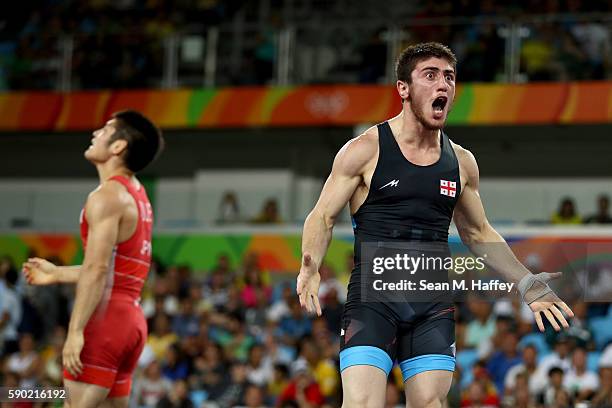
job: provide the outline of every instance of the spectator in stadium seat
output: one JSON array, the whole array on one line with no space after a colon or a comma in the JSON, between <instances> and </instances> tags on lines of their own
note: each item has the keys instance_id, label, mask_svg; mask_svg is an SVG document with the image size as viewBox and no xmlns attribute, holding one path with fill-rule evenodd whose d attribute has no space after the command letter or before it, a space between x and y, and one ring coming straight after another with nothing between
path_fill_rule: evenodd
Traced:
<instances>
[{"instance_id":1,"label":"spectator in stadium seat","mask_svg":"<svg viewBox=\"0 0 612 408\"><path fill-rule=\"evenodd\" d=\"M520 53L520 61L522 70L527 74L529 81L549 81L555 79L554 66L554 61L555 55L553 47L553 42L549 41L551 27L543 25L535 25L530 28L531 32L531 36L523 41Z\"/></svg>"},{"instance_id":2,"label":"spectator in stadium seat","mask_svg":"<svg viewBox=\"0 0 612 408\"><path fill-rule=\"evenodd\" d=\"M232 359L242 362L246 361L248 356L248 352L255 340L248 331L243 316L240 312L236 312L228 316L223 330L218 331L214 337L214 340L218 342L223 348L225 355Z\"/></svg>"},{"instance_id":3,"label":"spectator in stadium seat","mask_svg":"<svg viewBox=\"0 0 612 408\"><path fill-rule=\"evenodd\" d=\"M308 364L309 369L318 385L323 396L327 398L332 396L336 391L340 383L340 379L334 362L322 356L322 352L310 336L305 336L300 340L299 347L299 357L295 364L300 364L301 359Z\"/></svg>"},{"instance_id":4,"label":"spectator in stadium seat","mask_svg":"<svg viewBox=\"0 0 612 408\"><path fill-rule=\"evenodd\" d=\"M167 347L162 366L162 373L164 377L172 381L187 379L189 367L184 357L183 352L177 342L168 348Z\"/></svg>"},{"instance_id":5,"label":"spectator in stadium seat","mask_svg":"<svg viewBox=\"0 0 612 408\"><path fill-rule=\"evenodd\" d=\"M293 377L292 381L285 387L278 399L276 406L283 407L287 404L297 404L296 407L309 406L321 406L325 401L324 397L317 382L313 378L307 363L303 360L298 360L292 369Z\"/></svg>"},{"instance_id":6,"label":"spectator in stadium seat","mask_svg":"<svg viewBox=\"0 0 612 408\"><path fill-rule=\"evenodd\" d=\"M584 79L589 76L589 68L586 54L574 36L571 32L563 29L556 30L557 34L561 39L558 52L562 71L560 80L563 81Z\"/></svg>"},{"instance_id":7,"label":"spectator in stadium seat","mask_svg":"<svg viewBox=\"0 0 612 408\"><path fill-rule=\"evenodd\" d=\"M499 394L503 394L504 390L504 382L506 375L511 368L521 363L521 358L518 353L517 350L518 339L516 334L512 332L506 332L501 343L501 351L494 352L489 361L487 366L487 370L495 384Z\"/></svg>"},{"instance_id":8,"label":"spectator in stadium seat","mask_svg":"<svg viewBox=\"0 0 612 408\"><path fill-rule=\"evenodd\" d=\"M247 370L245 365L240 362L236 362L231 367L231 380L228 386L216 401L220 407L232 407L239 403L243 398L245 390L248 385L247 380Z\"/></svg>"},{"instance_id":9,"label":"spectator in stadium seat","mask_svg":"<svg viewBox=\"0 0 612 408\"><path fill-rule=\"evenodd\" d=\"M20 379L19 388L31 388L36 386L38 381L38 374L40 367L40 358L36 349L36 345L33 336L29 333L23 333L19 339L19 351L10 355L6 361L5 370L19 375Z\"/></svg>"},{"instance_id":10,"label":"spectator in stadium seat","mask_svg":"<svg viewBox=\"0 0 612 408\"><path fill-rule=\"evenodd\" d=\"M571 350L569 339L565 336L558 336L555 344L553 353L546 356L541 359L535 372L530 379L530 387L532 392L539 393L543 392L549 381L549 373L552 368L560 368L563 372L567 372L571 367L571 363L569 355Z\"/></svg>"},{"instance_id":11,"label":"spectator in stadium seat","mask_svg":"<svg viewBox=\"0 0 612 408\"><path fill-rule=\"evenodd\" d=\"M273 371L273 362L269 355L266 355L266 351L262 345L258 344L255 344L250 348L247 363L247 378L249 382L257 386L264 386L272 379Z\"/></svg>"},{"instance_id":12,"label":"spectator in stadium seat","mask_svg":"<svg viewBox=\"0 0 612 408\"><path fill-rule=\"evenodd\" d=\"M272 292L270 287L263 282L262 274L257 265L253 264L245 267L244 276L243 278L244 282L240 295L243 305L248 308L253 308L257 306L258 302L258 296L263 296L267 302L270 297Z\"/></svg>"},{"instance_id":13,"label":"spectator in stadium seat","mask_svg":"<svg viewBox=\"0 0 612 408\"><path fill-rule=\"evenodd\" d=\"M508 370L504 381L506 392L512 393L517 386L517 379L519 375L523 376L529 381L537 369L537 349L532 345L526 345L522 351L522 360L520 364L514 366ZM531 385L528 389L532 389Z\"/></svg>"},{"instance_id":14,"label":"spectator in stadium seat","mask_svg":"<svg viewBox=\"0 0 612 408\"><path fill-rule=\"evenodd\" d=\"M222 271L214 270L211 274L203 289L203 300L215 309L216 309L226 304L229 299L229 294L227 277Z\"/></svg>"},{"instance_id":15,"label":"spectator in stadium seat","mask_svg":"<svg viewBox=\"0 0 612 408\"><path fill-rule=\"evenodd\" d=\"M224 194L219 204L219 208L218 212L217 223L223 224L228 223L235 223L241 221L240 209L237 196L235 192L231 191L224 192Z\"/></svg>"},{"instance_id":16,"label":"spectator in stadium seat","mask_svg":"<svg viewBox=\"0 0 612 408\"><path fill-rule=\"evenodd\" d=\"M224 357L222 348L219 344L212 342L204 347L203 355L197 358L194 367L194 373L192 379L194 386L199 389L203 389L208 393L209 399L214 400L220 397L229 385L231 379L229 371L230 368Z\"/></svg>"},{"instance_id":17,"label":"spectator in stadium seat","mask_svg":"<svg viewBox=\"0 0 612 408\"><path fill-rule=\"evenodd\" d=\"M319 289L319 296L322 301L322 306L324 306L328 293L331 289L335 289L338 299L343 304L346 300L346 289L344 285L336 278L336 274L334 270L329 264L323 263L319 270L321 278Z\"/></svg>"},{"instance_id":18,"label":"spectator in stadium seat","mask_svg":"<svg viewBox=\"0 0 612 408\"><path fill-rule=\"evenodd\" d=\"M226 284L230 283L234 278L235 273L232 267L230 259L227 253L220 253L217 257L216 264L212 270L212 272L216 272L220 273L226 277Z\"/></svg>"},{"instance_id":19,"label":"spectator in stadium seat","mask_svg":"<svg viewBox=\"0 0 612 408\"><path fill-rule=\"evenodd\" d=\"M245 310L245 320L250 329L255 336L259 336L265 330L267 323L267 319L266 317L269 304L269 292L258 288L255 292L256 302L255 306Z\"/></svg>"},{"instance_id":20,"label":"spectator in stadium seat","mask_svg":"<svg viewBox=\"0 0 612 408\"><path fill-rule=\"evenodd\" d=\"M166 314L160 313L155 316L153 320L154 324L153 331L148 335L147 344L153 352L156 358L160 361L164 358L165 352L170 346L178 341L178 336L170 330L170 319Z\"/></svg>"},{"instance_id":21,"label":"spectator in stadium seat","mask_svg":"<svg viewBox=\"0 0 612 408\"><path fill-rule=\"evenodd\" d=\"M56 326L54 330L48 345L41 351L40 356L44 379L49 385L56 386L61 386L63 381L62 374L63 367L62 364L62 353L63 347L66 337L66 331L64 327L60 326Z\"/></svg>"},{"instance_id":22,"label":"spectator in stadium seat","mask_svg":"<svg viewBox=\"0 0 612 408\"><path fill-rule=\"evenodd\" d=\"M281 282L281 294L280 298L275 301L268 309L267 314L267 319L272 322L277 322L290 314L289 305L290 299L294 296L294 292L291 283L287 282Z\"/></svg>"},{"instance_id":23,"label":"spectator in stadium seat","mask_svg":"<svg viewBox=\"0 0 612 408\"><path fill-rule=\"evenodd\" d=\"M197 336L199 329L199 317L194 310L194 306L196 305L191 298L185 298L180 301L180 311L172 319L172 331L180 338L182 338L191 335Z\"/></svg>"},{"instance_id":24,"label":"spectator in stadium seat","mask_svg":"<svg viewBox=\"0 0 612 408\"><path fill-rule=\"evenodd\" d=\"M541 399L546 406L549 406L554 404L557 398L557 394L560 392L565 392L563 388L563 383L564 371L559 367L552 367L548 372L548 382L542 393Z\"/></svg>"},{"instance_id":25,"label":"spectator in stadium seat","mask_svg":"<svg viewBox=\"0 0 612 408\"><path fill-rule=\"evenodd\" d=\"M172 391L172 382L166 378L162 377L161 372L161 368L158 362L154 360L144 370L144 375L135 382L133 397L138 407L154 408L165 397Z\"/></svg>"},{"instance_id":26,"label":"spectator in stadium seat","mask_svg":"<svg viewBox=\"0 0 612 408\"><path fill-rule=\"evenodd\" d=\"M22 319L22 297L16 289L16 285L18 280L18 273L11 260L5 257L0 263L0 355L7 355L15 352L19 349L18 342L19 338L18 331L18 327Z\"/></svg>"},{"instance_id":27,"label":"spectator in stadium seat","mask_svg":"<svg viewBox=\"0 0 612 408\"><path fill-rule=\"evenodd\" d=\"M557 213L552 216L551 221L554 224L582 224L582 219L576 212L574 201L570 197L566 197L561 200L559 208Z\"/></svg>"},{"instance_id":28,"label":"spectator in stadium seat","mask_svg":"<svg viewBox=\"0 0 612 408\"><path fill-rule=\"evenodd\" d=\"M598 390L592 400L592 408L606 408L612 406L612 366L605 367L601 366L599 370L600 372L600 386Z\"/></svg>"},{"instance_id":29,"label":"spectator in stadium seat","mask_svg":"<svg viewBox=\"0 0 612 408\"><path fill-rule=\"evenodd\" d=\"M572 357L572 366L566 374L564 378L564 386L568 391L575 401L582 401L591 398L599 386L599 380L597 374L591 371L587 370L587 353L585 349L579 347L574 350Z\"/></svg>"},{"instance_id":30,"label":"spectator in stadium seat","mask_svg":"<svg viewBox=\"0 0 612 408\"><path fill-rule=\"evenodd\" d=\"M497 395L487 391L486 386L480 381L474 381L469 386L464 396L461 401L461 408L488 408L499 407L499 399Z\"/></svg>"},{"instance_id":31,"label":"spectator in stadium seat","mask_svg":"<svg viewBox=\"0 0 612 408\"><path fill-rule=\"evenodd\" d=\"M599 367L612 368L612 343L609 343L605 348L601 355L598 363Z\"/></svg>"},{"instance_id":32,"label":"spectator in stadium seat","mask_svg":"<svg viewBox=\"0 0 612 408\"><path fill-rule=\"evenodd\" d=\"M244 404L236 407L237 408L264 408L264 392L260 385L250 384L246 388L244 398Z\"/></svg>"},{"instance_id":33,"label":"spectator in stadium seat","mask_svg":"<svg viewBox=\"0 0 612 408\"><path fill-rule=\"evenodd\" d=\"M265 202L259 214L252 221L253 223L260 224L275 224L282 223L279 213L278 208L278 204L277 200L273 198L268 198Z\"/></svg>"},{"instance_id":34,"label":"spectator in stadium seat","mask_svg":"<svg viewBox=\"0 0 612 408\"><path fill-rule=\"evenodd\" d=\"M468 307L474 319L468 323L465 335L465 343L466 347L477 347L480 343L489 339L495 333L495 319L492 313L492 308L490 303L486 301L480 301L472 299L468 301Z\"/></svg>"},{"instance_id":35,"label":"spectator in stadium seat","mask_svg":"<svg viewBox=\"0 0 612 408\"><path fill-rule=\"evenodd\" d=\"M567 391L562 389L556 391L554 398L554 403L550 404L550 408L574 408L575 406L573 400Z\"/></svg>"},{"instance_id":36,"label":"spectator in stadium seat","mask_svg":"<svg viewBox=\"0 0 612 408\"><path fill-rule=\"evenodd\" d=\"M312 337L315 342L318 349L320 350L323 357L333 359L337 358L338 350L334 353L330 353L327 349L334 346L334 343L339 343L339 332L330 332L327 322L323 316L313 317L312 324Z\"/></svg>"},{"instance_id":37,"label":"spectator in stadium seat","mask_svg":"<svg viewBox=\"0 0 612 408\"><path fill-rule=\"evenodd\" d=\"M331 332L335 334L339 334L341 329L341 321L342 311L344 307L342 303L338 300L338 295L335 289L328 290L328 292L324 302L323 311L323 317L327 322L328 328Z\"/></svg>"},{"instance_id":38,"label":"spectator in stadium seat","mask_svg":"<svg viewBox=\"0 0 612 408\"><path fill-rule=\"evenodd\" d=\"M590 224L612 224L612 217L609 212L609 196L603 194L598 197L597 202L597 207L598 209L596 213L585 218L585 223Z\"/></svg>"},{"instance_id":39,"label":"spectator in stadium seat","mask_svg":"<svg viewBox=\"0 0 612 408\"><path fill-rule=\"evenodd\" d=\"M574 312L574 317L572 320L571 325L564 334L572 340L579 347L587 348L594 347L593 336L593 329L589 323L588 318L588 305L583 301L578 300L572 304L572 309Z\"/></svg>"},{"instance_id":40,"label":"spectator in stadium seat","mask_svg":"<svg viewBox=\"0 0 612 408\"><path fill-rule=\"evenodd\" d=\"M194 406L189 397L189 388L187 383L183 379L178 381L174 382L171 392L159 401L155 408L193 408Z\"/></svg>"},{"instance_id":41,"label":"spectator in stadium seat","mask_svg":"<svg viewBox=\"0 0 612 408\"><path fill-rule=\"evenodd\" d=\"M593 21L583 20L572 26L571 31L574 36L578 41L588 57L590 68L589 78L594 79L604 79L606 75L606 70L609 69L611 61L610 54L612 51L612 44L610 38L610 32L608 27L600 21Z\"/></svg>"},{"instance_id":42,"label":"spectator in stadium seat","mask_svg":"<svg viewBox=\"0 0 612 408\"><path fill-rule=\"evenodd\" d=\"M296 339L311 333L311 318L305 314L299 303L298 299L295 296L291 298L289 305L290 311L290 315L282 319L279 324L278 333L286 344L294 344Z\"/></svg>"},{"instance_id":43,"label":"spectator in stadium seat","mask_svg":"<svg viewBox=\"0 0 612 408\"><path fill-rule=\"evenodd\" d=\"M514 398L513 405L514 408L536 408L535 400L532 394L530 393L528 383L528 374L524 372L517 375L516 380L516 386L511 395Z\"/></svg>"},{"instance_id":44,"label":"spectator in stadium seat","mask_svg":"<svg viewBox=\"0 0 612 408\"><path fill-rule=\"evenodd\" d=\"M273 369L273 373L272 378L268 383L267 388L267 392L269 396L270 400L270 405L275 405L278 398L289 382L289 370L287 365L281 364L275 364Z\"/></svg>"},{"instance_id":45,"label":"spectator in stadium seat","mask_svg":"<svg viewBox=\"0 0 612 408\"><path fill-rule=\"evenodd\" d=\"M506 337L506 334L510 332L516 333L516 327L515 322L512 317L505 315L499 315L495 317L495 326L493 335L481 341L478 345L477 349L478 357L481 359L488 359L495 352L503 348L503 343Z\"/></svg>"}]
</instances>

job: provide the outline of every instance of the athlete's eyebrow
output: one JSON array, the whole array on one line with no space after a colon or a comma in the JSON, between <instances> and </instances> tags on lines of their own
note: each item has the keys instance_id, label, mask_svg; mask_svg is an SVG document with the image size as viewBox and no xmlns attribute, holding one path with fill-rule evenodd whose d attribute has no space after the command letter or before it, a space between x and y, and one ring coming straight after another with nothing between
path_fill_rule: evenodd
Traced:
<instances>
[{"instance_id":1,"label":"athlete's eyebrow","mask_svg":"<svg viewBox=\"0 0 612 408\"><path fill-rule=\"evenodd\" d=\"M422 68L421 72L428 71L436 71L436 72L440 71L440 69L434 66L430 66Z\"/></svg>"},{"instance_id":2,"label":"athlete's eyebrow","mask_svg":"<svg viewBox=\"0 0 612 408\"><path fill-rule=\"evenodd\" d=\"M439 72L441 70L437 67L433 66L429 66L421 69L422 72L429 71ZM446 74L452 73L450 74L455 74L455 71L452 69L446 69L442 71Z\"/></svg>"}]
</instances>

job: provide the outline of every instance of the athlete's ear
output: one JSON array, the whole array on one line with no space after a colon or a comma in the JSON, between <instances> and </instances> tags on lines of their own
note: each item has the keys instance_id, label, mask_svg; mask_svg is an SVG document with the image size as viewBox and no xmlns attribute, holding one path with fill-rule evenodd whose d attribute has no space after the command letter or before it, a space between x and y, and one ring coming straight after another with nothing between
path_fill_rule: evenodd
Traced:
<instances>
[{"instance_id":1,"label":"athlete's ear","mask_svg":"<svg viewBox=\"0 0 612 408\"><path fill-rule=\"evenodd\" d=\"M120 155L127 149L128 145L128 144L127 140L123 139L117 139L111 143L110 147L112 154L116 155Z\"/></svg>"},{"instance_id":2,"label":"athlete's ear","mask_svg":"<svg viewBox=\"0 0 612 408\"><path fill-rule=\"evenodd\" d=\"M403 81L399 80L398 80L396 84L397 90L399 95L402 100L402 101L406 101L408 99L409 95L409 87L407 83Z\"/></svg>"}]
</instances>

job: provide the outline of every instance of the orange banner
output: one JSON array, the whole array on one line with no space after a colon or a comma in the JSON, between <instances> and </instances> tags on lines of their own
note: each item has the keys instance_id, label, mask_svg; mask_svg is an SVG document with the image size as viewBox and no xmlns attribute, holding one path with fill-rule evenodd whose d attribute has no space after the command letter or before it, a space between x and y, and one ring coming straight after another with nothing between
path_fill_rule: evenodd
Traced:
<instances>
[{"instance_id":1,"label":"orange banner","mask_svg":"<svg viewBox=\"0 0 612 408\"><path fill-rule=\"evenodd\" d=\"M89 130L98 126L114 111L129 108L140 110L161 126L168 129L187 128L253 127L272 126L349 126L362 123L376 123L398 113L401 108L399 98L393 86L367 85L334 85L328 86L280 87L252 87L208 89L77 92L64 94L49 92L21 92L0 94L0 130L7 131L66 131ZM548 124L607 123L612 122L612 81L595 82L510 84L466 84L458 87L453 109L449 117L449 124L456 125Z\"/></svg>"}]
</instances>

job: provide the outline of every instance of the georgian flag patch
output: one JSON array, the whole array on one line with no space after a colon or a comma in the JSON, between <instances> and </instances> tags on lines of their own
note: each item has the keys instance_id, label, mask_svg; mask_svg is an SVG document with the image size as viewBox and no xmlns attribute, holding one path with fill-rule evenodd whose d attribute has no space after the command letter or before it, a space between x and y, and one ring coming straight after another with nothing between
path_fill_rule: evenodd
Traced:
<instances>
[{"instance_id":1,"label":"georgian flag patch","mask_svg":"<svg viewBox=\"0 0 612 408\"><path fill-rule=\"evenodd\" d=\"M456 195L457 188L456 187L456 182L454 182L446 180L440 180L440 194L451 197L455 197Z\"/></svg>"}]
</instances>

